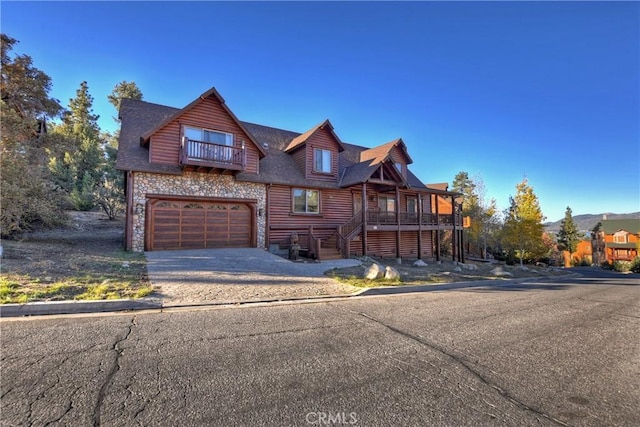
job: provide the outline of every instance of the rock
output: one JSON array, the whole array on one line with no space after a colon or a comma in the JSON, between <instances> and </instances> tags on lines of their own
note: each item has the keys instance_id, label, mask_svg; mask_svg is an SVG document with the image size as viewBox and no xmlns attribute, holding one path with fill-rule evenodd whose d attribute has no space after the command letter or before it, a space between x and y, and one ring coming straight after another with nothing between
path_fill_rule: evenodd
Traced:
<instances>
[{"instance_id":1,"label":"rock","mask_svg":"<svg viewBox=\"0 0 640 427\"><path fill-rule=\"evenodd\" d=\"M461 272L463 270L459 267L455 267L453 271L457 272Z\"/></svg>"},{"instance_id":2,"label":"rock","mask_svg":"<svg viewBox=\"0 0 640 427\"><path fill-rule=\"evenodd\" d=\"M372 265L365 270L364 275L365 278L370 280L374 280L378 278L383 277L385 273L385 271L382 266L376 263L373 263Z\"/></svg>"},{"instance_id":3,"label":"rock","mask_svg":"<svg viewBox=\"0 0 640 427\"><path fill-rule=\"evenodd\" d=\"M495 276L501 277L504 276L512 276L513 274L509 272L503 270L502 267L498 266L493 269L492 269L490 273Z\"/></svg>"},{"instance_id":4,"label":"rock","mask_svg":"<svg viewBox=\"0 0 640 427\"><path fill-rule=\"evenodd\" d=\"M399 272L395 268L388 266L387 266L385 270L384 277L386 279L398 279L400 276Z\"/></svg>"},{"instance_id":5,"label":"rock","mask_svg":"<svg viewBox=\"0 0 640 427\"><path fill-rule=\"evenodd\" d=\"M467 270L473 271L478 270L478 266L474 264L469 264L459 263L459 265L463 268Z\"/></svg>"},{"instance_id":6,"label":"rock","mask_svg":"<svg viewBox=\"0 0 640 427\"><path fill-rule=\"evenodd\" d=\"M426 267L428 266L423 260L417 259L413 264L413 266L418 267Z\"/></svg>"},{"instance_id":7,"label":"rock","mask_svg":"<svg viewBox=\"0 0 640 427\"><path fill-rule=\"evenodd\" d=\"M124 268L128 268L130 267L130 263L126 261L122 263L122 267Z\"/></svg>"}]
</instances>

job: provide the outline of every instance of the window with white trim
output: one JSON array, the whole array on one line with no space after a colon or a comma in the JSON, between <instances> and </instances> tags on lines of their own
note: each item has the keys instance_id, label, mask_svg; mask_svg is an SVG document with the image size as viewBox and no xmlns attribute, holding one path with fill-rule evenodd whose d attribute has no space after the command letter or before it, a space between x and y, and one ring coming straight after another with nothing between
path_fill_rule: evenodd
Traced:
<instances>
[{"instance_id":1,"label":"window with white trim","mask_svg":"<svg viewBox=\"0 0 640 427\"><path fill-rule=\"evenodd\" d=\"M628 237L626 232L622 231L614 234L614 242L617 243L628 243Z\"/></svg>"},{"instance_id":2,"label":"window with white trim","mask_svg":"<svg viewBox=\"0 0 640 427\"><path fill-rule=\"evenodd\" d=\"M324 173L331 173L332 165L332 160L331 151L322 149L317 149L317 147L314 151L314 171Z\"/></svg>"},{"instance_id":3,"label":"window with white trim","mask_svg":"<svg viewBox=\"0 0 640 427\"><path fill-rule=\"evenodd\" d=\"M317 190L301 189L293 189L293 213L306 213L319 214L319 206L320 192Z\"/></svg>"}]
</instances>

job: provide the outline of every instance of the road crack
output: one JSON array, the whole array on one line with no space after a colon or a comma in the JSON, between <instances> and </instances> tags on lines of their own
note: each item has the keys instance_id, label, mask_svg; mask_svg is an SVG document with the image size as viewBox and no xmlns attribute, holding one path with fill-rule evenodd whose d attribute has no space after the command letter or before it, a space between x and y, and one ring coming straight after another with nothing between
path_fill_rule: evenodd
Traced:
<instances>
[{"instance_id":1,"label":"road crack","mask_svg":"<svg viewBox=\"0 0 640 427\"><path fill-rule=\"evenodd\" d=\"M130 322L127 326L127 329L123 337L115 341L111 348L115 353L115 357L107 376L99 392L96 404L94 408L93 421L94 427L100 426L101 422L101 414L102 406L108 390L112 383L115 375L120 369L120 358L124 350L124 349L119 346L128 339L134 326L137 326L136 321L136 316L133 316Z\"/></svg>"},{"instance_id":2,"label":"road crack","mask_svg":"<svg viewBox=\"0 0 640 427\"><path fill-rule=\"evenodd\" d=\"M442 354L464 368L468 372L484 384L493 389L501 396L514 404L521 409L531 412L561 426L569 426L569 425L557 419L541 410L529 405L513 396L507 391L473 368L465 358L451 352L434 342L429 341L419 336L407 332L386 323L363 312L359 312L348 310L352 313L363 317L393 332L438 352Z\"/></svg>"}]
</instances>

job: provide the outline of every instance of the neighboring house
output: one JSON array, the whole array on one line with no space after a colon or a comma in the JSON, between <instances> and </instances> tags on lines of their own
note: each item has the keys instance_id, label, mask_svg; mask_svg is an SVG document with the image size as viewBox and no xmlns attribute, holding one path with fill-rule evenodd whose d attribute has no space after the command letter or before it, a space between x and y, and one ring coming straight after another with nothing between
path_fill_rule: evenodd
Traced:
<instances>
[{"instance_id":1,"label":"neighboring house","mask_svg":"<svg viewBox=\"0 0 640 427\"><path fill-rule=\"evenodd\" d=\"M235 116L215 89L210 89L182 109L128 99L122 100L119 116L121 123L117 168L125 172L126 202L125 247L132 251L221 247L257 247L276 251L288 249L293 232L297 234L302 248L319 259L365 255L400 258L440 258L439 229L452 232L452 257L463 262L461 207L457 198L461 194L426 186L408 168L412 160L401 138L373 148L343 143L327 119L303 134L240 121ZM437 199L445 200L450 206L446 212L439 212Z\"/></svg>"},{"instance_id":2,"label":"neighboring house","mask_svg":"<svg viewBox=\"0 0 640 427\"><path fill-rule=\"evenodd\" d=\"M597 264L605 262L611 263L615 261L630 261L638 256L638 247L640 240L640 219L620 219L610 220L602 219L592 230L593 261Z\"/></svg>"},{"instance_id":3,"label":"neighboring house","mask_svg":"<svg viewBox=\"0 0 640 427\"><path fill-rule=\"evenodd\" d=\"M570 267L573 265L582 265L582 263L591 264L593 263L593 250L592 241L587 238L587 240L581 240L576 246L576 251L572 253L566 250L562 252L565 267Z\"/></svg>"}]
</instances>

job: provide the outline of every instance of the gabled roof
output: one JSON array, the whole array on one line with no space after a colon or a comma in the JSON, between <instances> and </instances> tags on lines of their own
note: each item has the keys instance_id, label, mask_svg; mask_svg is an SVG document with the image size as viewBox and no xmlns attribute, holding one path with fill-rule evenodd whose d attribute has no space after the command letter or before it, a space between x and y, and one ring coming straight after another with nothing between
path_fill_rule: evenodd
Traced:
<instances>
[{"instance_id":1,"label":"gabled roof","mask_svg":"<svg viewBox=\"0 0 640 427\"><path fill-rule=\"evenodd\" d=\"M623 230L629 233L634 234L640 234L640 219L613 219L611 220L602 220L598 223L601 225L601 229L607 234L614 234L619 231ZM594 229L598 227L598 225L595 226Z\"/></svg>"},{"instance_id":2,"label":"gabled roof","mask_svg":"<svg viewBox=\"0 0 640 427\"><path fill-rule=\"evenodd\" d=\"M444 182L446 183L440 183L426 184L426 187L429 188L437 189L443 191L447 191L448 189L448 183Z\"/></svg>"},{"instance_id":3,"label":"gabled roof","mask_svg":"<svg viewBox=\"0 0 640 427\"><path fill-rule=\"evenodd\" d=\"M260 159L260 173L240 172L234 176L239 181L296 186L311 188L342 188L365 182L382 164L372 165L370 161L360 162L361 153L372 149L355 144L341 143L343 149L338 155L339 181L326 181L306 178L291 155L285 152L293 140L303 140L301 133L247 122L237 123L267 155ZM116 169L121 170L181 175L183 171L179 165L153 163L149 161L149 148L140 144L141 136L150 133L172 120L184 110L138 100L122 99L119 115L121 126ZM442 195L456 195L445 188L439 189L429 188L407 168L406 175L406 184L413 190ZM320 125L311 130L317 130Z\"/></svg>"},{"instance_id":4,"label":"gabled roof","mask_svg":"<svg viewBox=\"0 0 640 427\"><path fill-rule=\"evenodd\" d=\"M345 187L368 181L376 171L384 167L386 163L376 163L373 161L366 161L354 164L344 169L340 182L340 186ZM406 188L411 188L411 184L392 166L386 169L395 174L394 179Z\"/></svg>"},{"instance_id":5,"label":"gabled roof","mask_svg":"<svg viewBox=\"0 0 640 427\"><path fill-rule=\"evenodd\" d=\"M345 150L344 146L342 142L335 133L332 125L328 119L319 124L313 127L306 132L292 139L288 146L283 150L287 153L292 151L296 148L305 144L308 139L319 130L322 129L327 128L330 133L335 140L339 148L339 153Z\"/></svg>"},{"instance_id":6,"label":"gabled roof","mask_svg":"<svg viewBox=\"0 0 640 427\"><path fill-rule=\"evenodd\" d=\"M414 163L408 153L407 148L401 137L385 144L369 149L365 150L360 153L360 161L372 160L374 164L382 163L389 158L391 150L395 147L399 147L403 152L407 159L407 164Z\"/></svg>"},{"instance_id":7,"label":"gabled roof","mask_svg":"<svg viewBox=\"0 0 640 427\"><path fill-rule=\"evenodd\" d=\"M215 88L213 87L201 95L185 107L177 111L160 123L142 135L141 140L141 144L146 146L148 143L151 136L159 130L185 113L201 102L203 100L210 97L213 97L219 101L223 109L249 138L252 143L256 146L260 153L260 159L267 155L264 150L255 140L252 135L237 118L233 113L226 105L225 101Z\"/></svg>"}]
</instances>

